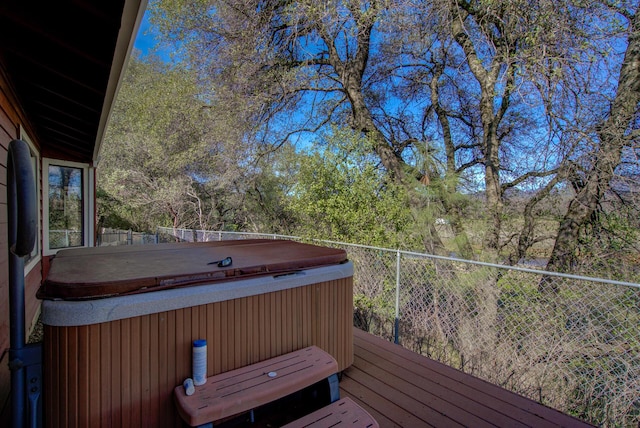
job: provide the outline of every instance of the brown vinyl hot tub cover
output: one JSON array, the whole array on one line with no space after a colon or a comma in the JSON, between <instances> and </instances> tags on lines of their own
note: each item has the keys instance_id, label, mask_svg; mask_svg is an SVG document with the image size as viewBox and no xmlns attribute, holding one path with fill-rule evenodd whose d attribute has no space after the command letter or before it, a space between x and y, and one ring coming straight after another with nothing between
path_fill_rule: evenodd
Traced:
<instances>
[{"instance_id":1,"label":"brown vinyl hot tub cover","mask_svg":"<svg viewBox=\"0 0 640 428\"><path fill-rule=\"evenodd\" d=\"M283 274L311 268L343 263L347 261L347 253L343 250L283 240L254 239L248 240L193 243L177 243L127 247L102 247L60 250L52 261L50 270L38 293L40 299L63 299L67 300L88 299L160 290L170 288L246 278L253 276ZM229 267L219 267L216 262L230 256L233 261Z\"/></svg>"}]
</instances>

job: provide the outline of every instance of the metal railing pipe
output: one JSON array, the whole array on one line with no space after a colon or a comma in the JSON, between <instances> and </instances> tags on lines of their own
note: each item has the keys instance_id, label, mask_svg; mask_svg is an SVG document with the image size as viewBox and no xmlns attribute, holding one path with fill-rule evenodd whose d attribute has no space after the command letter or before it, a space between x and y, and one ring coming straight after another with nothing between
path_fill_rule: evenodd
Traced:
<instances>
[{"instance_id":1,"label":"metal railing pipe","mask_svg":"<svg viewBox=\"0 0 640 428\"><path fill-rule=\"evenodd\" d=\"M28 145L20 140L14 140L9 143L7 167L7 181L9 244L9 282L10 316L10 353L9 364L11 372L11 391L12 427L19 428L25 426L26 410L25 367L29 364L25 360L25 305L24 282L24 257L30 254L34 246L36 235L36 223L37 219L35 181L31 163L31 158ZM30 425L35 426L33 408L30 413L32 421Z\"/></svg>"},{"instance_id":2,"label":"metal railing pipe","mask_svg":"<svg viewBox=\"0 0 640 428\"><path fill-rule=\"evenodd\" d=\"M400 280L401 258L401 253L398 249L396 259L396 284L395 307L394 332L394 343L399 345L399 313L400 291Z\"/></svg>"}]
</instances>

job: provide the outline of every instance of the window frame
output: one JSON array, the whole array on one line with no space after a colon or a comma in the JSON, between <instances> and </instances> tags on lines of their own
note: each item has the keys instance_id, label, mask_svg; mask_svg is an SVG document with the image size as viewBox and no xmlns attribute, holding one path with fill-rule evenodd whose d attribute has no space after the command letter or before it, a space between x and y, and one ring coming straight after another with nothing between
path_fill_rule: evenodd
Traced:
<instances>
[{"instance_id":1,"label":"window frame","mask_svg":"<svg viewBox=\"0 0 640 428\"><path fill-rule=\"evenodd\" d=\"M48 256L54 255L60 250L71 248L77 248L90 247L94 245L94 225L93 219L94 208L90 200L94 183L94 178L89 164L59 160L50 158L43 158L42 173L42 186L43 190L42 194L43 220L43 255ZM82 173L82 208L83 212L82 217L83 246L79 246L50 249L49 196L49 166L57 166L81 169Z\"/></svg>"}]
</instances>

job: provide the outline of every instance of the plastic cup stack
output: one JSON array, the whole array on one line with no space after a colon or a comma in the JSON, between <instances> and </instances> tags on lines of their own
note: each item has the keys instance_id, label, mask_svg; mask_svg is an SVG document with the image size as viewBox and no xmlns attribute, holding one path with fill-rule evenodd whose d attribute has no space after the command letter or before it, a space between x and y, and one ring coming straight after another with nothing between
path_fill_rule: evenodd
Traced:
<instances>
[{"instance_id":1,"label":"plastic cup stack","mask_svg":"<svg viewBox=\"0 0 640 428\"><path fill-rule=\"evenodd\" d=\"M207 347L206 340L202 339L194 340L193 345L193 367L192 365L193 374L192 378L193 378L194 385L198 386L206 384L207 378Z\"/></svg>"}]
</instances>

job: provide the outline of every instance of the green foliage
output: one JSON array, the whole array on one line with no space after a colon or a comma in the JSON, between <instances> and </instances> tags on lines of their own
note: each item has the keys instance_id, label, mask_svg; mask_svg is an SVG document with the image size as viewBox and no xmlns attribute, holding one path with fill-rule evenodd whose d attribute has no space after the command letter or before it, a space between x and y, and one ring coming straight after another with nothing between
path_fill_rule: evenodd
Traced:
<instances>
[{"instance_id":1,"label":"green foliage","mask_svg":"<svg viewBox=\"0 0 640 428\"><path fill-rule=\"evenodd\" d=\"M393 333L394 315L394 307L389 304L393 301L389 298L393 292L393 288L385 287L385 292L376 296L369 296L359 293L354 293L354 325L362 330L385 336L389 336Z\"/></svg>"},{"instance_id":2,"label":"green foliage","mask_svg":"<svg viewBox=\"0 0 640 428\"><path fill-rule=\"evenodd\" d=\"M103 145L98 170L98 180L104 201L114 205L113 209L103 207L102 212L106 226L116 226L120 219L129 217L128 221L139 226L143 230L152 230L158 225L174 225L180 222L194 191L193 180L188 174L201 159L205 152L200 105L193 97L196 92L193 80L187 70L173 69L159 62L145 62L132 58L115 105Z\"/></svg>"},{"instance_id":3,"label":"green foliage","mask_svg":"<svg viewBox=\"0 0 640 428\"><path fill-rule=\"evenodd\" d=\"M140 224L141 213L133 211L131 206L118 199L114 198L101 187L98 187L96 196L97 200L98 214L98 227L109 227L114 229L127 230L131 229L136 231L147 232L151 231L148 224Z\"/></svg>"},{"instance_id":4,"label":"green foliage","mask_svg":"<svg viewBox=\"0 0 640 428\"><path fill-rule=\"evenodd\" d=\"M410 214L404 189L387 181L384 174L373 164L367 161L367 150L363 148L369 143L367 139L345 130L337 130L329 137L326 148L316 147L316 151L301 157L298 179L290 194L288 208L300 216L299 231L305 236L389 247L400 246L403 242L403 236L411 222Z\"/></svg>"},{"instance_id":5,"label":"green foliage","mask_svg":"<svg viewBox=\"0 0 640 428\"><path fill-rule=\"evenodd\" d=\"M294 188L300 166L306 155L298 154L292 145L285 144L278 151L266 154L258 159L257 168L259 172L255 178L246 188L246 193L244 201L244 207L247 213L251 218L251 223L255 230L260 232L279 233L287 235L296 234L296 230L299 223L299 215L290 209L288 200Z\"/></svg>"},{"instance_id":6,"label":"green foliage","mask_svg":"<svg viewBox=\"0 0 640 428\"><path fill-rule=\"evenodd\" d=\"M618 280L636 282L640 281L640 270L637 264L639 250L637 245L640 240L640 230L637 223L637 208L628 204L621 207L614 207L607 210L597 211L590 222L583 227L579 236L575 257L575 269L583 274Z\"/></svg>"}]
</instances>

